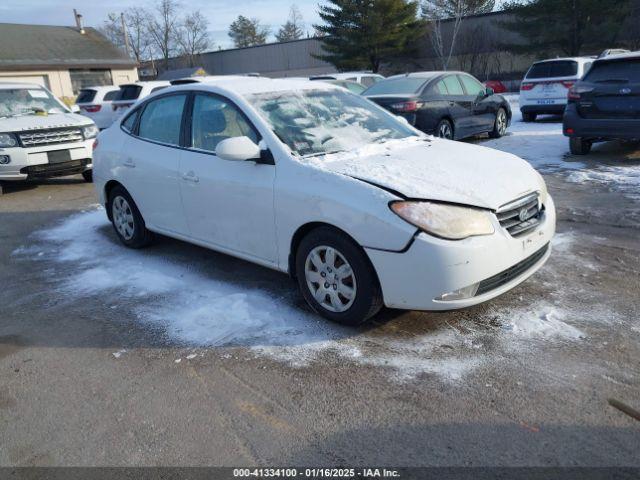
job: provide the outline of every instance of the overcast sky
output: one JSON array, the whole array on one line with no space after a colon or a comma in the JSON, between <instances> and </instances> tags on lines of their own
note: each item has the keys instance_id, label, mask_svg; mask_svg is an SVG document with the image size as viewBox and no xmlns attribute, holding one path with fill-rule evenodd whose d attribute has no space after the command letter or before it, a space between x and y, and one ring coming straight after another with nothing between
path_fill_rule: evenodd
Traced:
<instances>
[{"instance_id":1,"label":"overcast sky","mask_svg":"<svg viewBox=\"0 0 640 480\"><path fill-rule=\"evenodd\" d=\"M270 26L273 33L286 20L291 5L295 3L304 17L305 25L309 32L313 31L312 25L318 22L317 7L319 0L239 0L235 1L223 0L181 0L184 12L200 9L210 22L210 35L216 45L224 48L233 47L227 33L229 24L239 15L258 18L262 23ZM74 7L83 15L85 26L99 27L109 12L120 12L134 5L149 7L154 4L153 0L0 0L0 22L57 25L75 25L73 11Z\"/></svg>"}]
</instances>

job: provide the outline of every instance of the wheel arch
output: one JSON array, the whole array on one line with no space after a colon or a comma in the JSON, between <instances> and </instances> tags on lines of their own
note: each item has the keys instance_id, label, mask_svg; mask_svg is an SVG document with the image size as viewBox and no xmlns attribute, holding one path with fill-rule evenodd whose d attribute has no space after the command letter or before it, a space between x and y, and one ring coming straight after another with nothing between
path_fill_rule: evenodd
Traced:
<instances>
[{"instance_id":1,"label":"wheel arch","mask_svg":"<svg viewBox=\"0 0 640 480\"><path fill-rule=\"evenodd\" d=\"M105 207L108 219L111 221L112 219L111 204L110 206L109 197L111 192L115 187L119 186L126 190L126 187L119 182L115 180L109 180L104 187L104 191Z\"/></svg>"}]
</instances>

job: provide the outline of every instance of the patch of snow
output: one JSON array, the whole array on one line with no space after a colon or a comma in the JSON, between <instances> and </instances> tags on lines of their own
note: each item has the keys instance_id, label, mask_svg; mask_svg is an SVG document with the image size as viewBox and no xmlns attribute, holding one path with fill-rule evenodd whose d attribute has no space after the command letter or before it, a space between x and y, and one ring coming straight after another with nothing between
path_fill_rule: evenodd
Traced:
<instances>
[{"instance_id":1,"label":"patch of snow","mask_svg":"<svg viewBox=\"0 0 640 480\"><path fill-rule=\"evenodd\" d=\"M126 350L124 349L122 349L118 351L111 354L116 358L120 358L122 355L122 354L126 353Z\"/></svg>"}]
</instances>

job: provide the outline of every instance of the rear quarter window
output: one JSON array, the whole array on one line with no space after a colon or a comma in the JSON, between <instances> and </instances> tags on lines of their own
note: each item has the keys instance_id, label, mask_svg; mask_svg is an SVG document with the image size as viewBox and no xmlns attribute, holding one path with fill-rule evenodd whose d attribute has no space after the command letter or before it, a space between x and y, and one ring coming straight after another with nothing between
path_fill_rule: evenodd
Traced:
<instances>
[{"instance_id":1,"label":"rear quarter window","mask_svg":"<svg viewBox=\"0 0 640 480\"><path fill-rule=\"evenodd\" d=\"M89 89L85 89L80 91L78 96L76 100L76 103L89 103L93 101L95 97L97 92L94 90Z\"/></svg>"},{"instance_id":2,"label":"rear quarter window","mask_svg":"<svg viewBox=\"0 0 640 480\"><path fill-rule=\"evenodd\" d=\"M103 100L106 101L112 101L118 98L119 90L112 90L114 91L110 91L105 94Z\"/></svg>"},{"instance_id":3,"label":"rear quarter window","mask_svg":"<svg viewBox=\"0 0 640 480\"><path fill-rule=\"evenodd\" d=\"M633 60L601 62L595 62L590 70L584 79L591 82L603 82L607 81L614 82L618 81L621 83L640 83L640 59Z\"/></svg>"},{"instance_id":4,"label":"rear quarter window","mask_svg":"<svg viewBox=\"0 0 640 480\"><path fill-rule=\"evenodd\" d=\"M527 73L526 77L527 79L546 78L567 77L574 76L578 73L578 63L574 61L553 61L549 62L542 62L533 64Z\"/></svg>"}]
</instances>

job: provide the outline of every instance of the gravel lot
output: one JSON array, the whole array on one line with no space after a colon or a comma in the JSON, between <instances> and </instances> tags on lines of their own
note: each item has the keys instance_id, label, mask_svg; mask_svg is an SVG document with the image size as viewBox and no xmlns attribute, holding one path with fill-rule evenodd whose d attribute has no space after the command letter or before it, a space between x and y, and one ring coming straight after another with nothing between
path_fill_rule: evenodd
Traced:
<instances>
[{"instance_id":1,"label":"gravel lot","mask_svg":"<svg viewBox=\"0 0 640 480\"><path fill-rule=\"evenodd\" d=\"M516 118L508 136L500 140L477 139L472 142L522 155L544 175L559 210L558 233L548 265L523 285L487 304L462 311L438 313L386 311L372 323L360 329L340 328L311 314L287 276L223 255L163 237L144 252L121 248L103 212L95 204L94 190L79 177L9 186L0 200L0 465L226 465L555 466L639 466L640 423L607 403L614 398L640 411L640 150L636 144L601 144L586 158L571 157L557 118L526 125Z\"/></svg>"}]
</instances>

